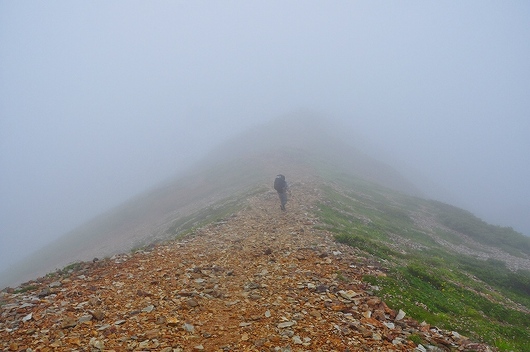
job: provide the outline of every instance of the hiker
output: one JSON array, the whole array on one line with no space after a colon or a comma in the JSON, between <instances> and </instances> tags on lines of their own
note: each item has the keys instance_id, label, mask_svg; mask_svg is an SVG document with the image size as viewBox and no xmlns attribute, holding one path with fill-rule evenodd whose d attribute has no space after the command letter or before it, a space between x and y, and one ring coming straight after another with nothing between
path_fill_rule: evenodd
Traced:
<instances>
[{"instance_id":1,"label":"hiker","mask_svg":"<svg viewBox=\"0 0 530 352\"><path fill-rule=\"evenodd\" d=\"M278 193L280 199L281 205L281 210L284 211L286 210L285 205L287 201L287 194L288 186L286 181L285 180L285 176L281 174L280 174L276 176L274 183L274 188Z\"/></svg>"}]
</instances>

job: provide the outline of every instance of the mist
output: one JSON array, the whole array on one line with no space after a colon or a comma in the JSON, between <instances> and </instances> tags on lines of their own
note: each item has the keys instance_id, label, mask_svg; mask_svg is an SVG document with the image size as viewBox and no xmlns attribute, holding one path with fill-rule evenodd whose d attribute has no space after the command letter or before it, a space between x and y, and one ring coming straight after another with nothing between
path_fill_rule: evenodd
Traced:
<instances>
[{"instance_id":1,"label":"mist","mask_svg":"<svg viewBox=\"0 0 530 352\"><path fill-rule=\"evenodd\" d=\"M351 141L361 150L391 165L429 197L466 208L486 221L530 235L530 141L527 135L530 130L530 4L523 2L435 2L413 1L404 3L336 1L332 2L156 1L70 2L0 1L0 269L6 268L64 233L165 180L193 167L220 145L246 131L292 112L308 111L326 119L338 120ZM290 124L289 132L295 139L302 129Z\"/></svg>"}]
</instances>

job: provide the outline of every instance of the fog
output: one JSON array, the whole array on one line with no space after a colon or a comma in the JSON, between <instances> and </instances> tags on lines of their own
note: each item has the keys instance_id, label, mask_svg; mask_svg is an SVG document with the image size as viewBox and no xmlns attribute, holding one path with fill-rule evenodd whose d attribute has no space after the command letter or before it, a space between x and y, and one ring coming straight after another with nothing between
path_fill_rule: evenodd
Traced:
<instances>
[{"instance_id":1,"label":"fog","mask_svg":"<svg viewBox=\"0 0 530 352\"><path fill-rule=\"evenodd\" d=\"M249 128L294 111L310 111L348 126L364 151L380 157L421 188L425 195L466 208L490 223L509 226L530 236L530 137L530 3L523 1L500 2L488 1L445 2L313 1L188 1L117 1L71 2L0 1L0 270L78 225L191 166L217 146Z\"/></svg>"}]
</instances>

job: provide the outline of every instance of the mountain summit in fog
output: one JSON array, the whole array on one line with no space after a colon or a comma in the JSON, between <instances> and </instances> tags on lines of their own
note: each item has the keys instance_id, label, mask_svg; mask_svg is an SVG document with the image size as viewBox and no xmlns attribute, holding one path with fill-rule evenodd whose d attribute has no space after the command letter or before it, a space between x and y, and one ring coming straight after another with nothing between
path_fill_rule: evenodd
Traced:
<instances>
[{"instance_id":1,"label":"mountain summit in fog","mask_svg":"<svg viewBox=\"0 0 530 352\"><path fill-rule=\"evenodd\" d=\"M360 151L358 147L359 141L348 139L353 135L337 122L306 113L299 113L282 117L249 130L216 147L211 153L194 167L174 178L93 219L43 248L2 274L2 284L13 284L56 269L78 260L90 260L95 257L101 257L124 251L172 236L166 232L172 224L225 200L256 188L267 186L271 178L279 172L286 174L293 181L307 175L317 175L327 169L349 174L405 193L419 195L417 189L392 168Z\"/></svg>"}]
</instances>

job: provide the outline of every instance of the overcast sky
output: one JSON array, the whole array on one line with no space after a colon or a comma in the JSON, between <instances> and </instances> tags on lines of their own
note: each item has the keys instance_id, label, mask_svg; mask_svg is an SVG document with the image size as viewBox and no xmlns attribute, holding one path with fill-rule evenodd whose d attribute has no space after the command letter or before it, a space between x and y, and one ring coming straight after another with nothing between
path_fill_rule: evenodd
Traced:
<instances>
[{"instance_id":1,"label":"overcast sky","mask_svg":"<svg viewBox=\"0 0 530 352\"><path fill-rule=\"evenodd\" d=\"M304 109L345 120L358 133L374 143L409 178L428 178L440 187L431 193L469 210L491 223L510 226L530 236L530 1L236 1L0 1L0 269L87 220L187 167L218 143L251 126L289 112Z\"/></svg>"}]
</instances>

